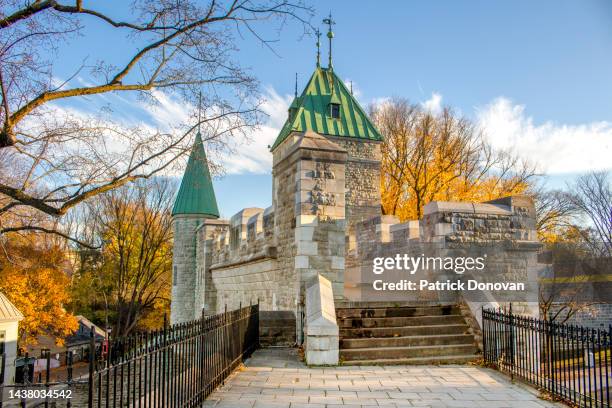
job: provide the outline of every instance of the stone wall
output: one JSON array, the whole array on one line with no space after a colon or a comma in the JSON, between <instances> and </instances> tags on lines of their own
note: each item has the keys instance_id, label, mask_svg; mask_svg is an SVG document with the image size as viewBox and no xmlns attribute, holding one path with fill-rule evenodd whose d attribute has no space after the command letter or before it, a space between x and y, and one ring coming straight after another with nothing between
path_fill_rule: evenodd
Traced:
<instances>
[{"instance_id":1,"label":"stone wall","mask_svg":"<svg viewBox=\"0 0 612 408\"><path fill-rule=\"evenodd\" d=\"M288 146L292 146L293 138L287 138L275 151L272 171L273 189L273 198L274 218L272 223L273 227L273 239L277 247L278 257L278 266L282 273L279 277L283 279L281 283L291 295L280 308L292 311L295 315L299 301L299 283L295 269L295 254L296 200L297 177L298 169L288 161L284 160L286 151Z\"/></svg>"},{"instance_id":2,"label":"stone wall","mask_svg":"<svg viewBox=\"0 0 612 408\"><path fill-rule=\"evenodd\" d=\"M609 330L612 324L612 304L608 303L586 303L566 322L569 324L575 324L596 329L600 329ZM562 306L553 306L553 310Z\"/></svg>"},{"instance_id":3,"label":"stone wall","mask_svg":"<svg viewBox=\"0 0 612 408\"><path fill-rule=\"evenodd\" d=\"M264 311L259 312L259 325L260 343L262 347L271 346L277 346L290 347L296 345L296 315L291 311L284 310L276 311Z\"/></svg>"},{"instance_id":4,"label":"stone wall","mask_svg":"<svg viewBox=\"0 0 612 408\"><path fill-rule=\"evenodd\" d=\"M246 305L259 302L262 310L279 310L279 304L283 308L293 300L293 293L284 289L281 284L282 280L281 272L276 259L268 257L262 257L261 259L250 262L241 262L234 264L218 264L211 267L212 280L216 290L216 300L215 311L223 311L226 306L228 310L236 309L241 305Z\"/></svg>"},{"instance_id":5,"label":"stone wall","mask_svg":"<svg viewBox=\"0 0 612 408\"><path fill-rule=\"evenodd\" d=\"M300 296L304 296L305 284L320 274L330 280L336 296L341 297L343 292L345 245L345 174L347 153L341 147L316 134L310 134L304 136L291 160L295 160L298 169L297 176L296 208L295 249L295 268L300 284Z\"/></svg>"},{"instance_id":6,"label":"stone wall","mask_svg":"<svg viewBox=\"0 0 612 408\"><path fill-rule=\"evenodd\" d=\"M490 255L486 261L486 268L481 277L493 281L501 276L507 281L519 281L537 284L538 274L547 266L538 262L537 254L540 248L535 231L535 209L530 199L523 197L510 197L486 203L445 202L431 202L425 208L422 220L399 223L396 217L388 216L377 217L358 224L348 239L354 244L348 252L345 276L345 295L350 302L373 301L408 304L439 304L464 303L473 311L475 320L479 322L479 311L481 306L494 307L499 305L499 297L477 299L464 299L462 294L448 291L385 292L385 297L372 289L372 282L381 277L372 273L374 257L393 257L397 254L406 254L411 257L427 256L436 257L454 257L469 253ZM515 311L537 316L537 290L519 297L522 302L514 303ZM406 272L402 270L385 271L385 281L394 281L406 278ZM429 278L430 272L423 271L423 275L411 279ZM449 279L457 275L451 274Z\"/></svg>"},{"instance_id":7,"label":"stone wall","mask_svg":"<svg viewBox=\"0 0 612 408\"><path fill-rule=\"evenodd\" d=\"M537 241L535 226L535 210L525 197L508 197L500 200L483 203L457 202L433 202L426 205L424 209L424 215L421 222L422 238L426 241L436 242L481 243L501 241Z\"/></svg>"},{"instance_id":8,"label":"stone wall","mask_svg":"<svg viewBox=\"0 0 612 408\"><path fill-rule=\"evenodd\" d=\"M380 146L381 142L360 140L353 140L349 138L327 137L347 152L346 176L346 209L347 231L350 231L355 224L381 215L380 171L381 151Z\"/></svg>"}]
</instances>

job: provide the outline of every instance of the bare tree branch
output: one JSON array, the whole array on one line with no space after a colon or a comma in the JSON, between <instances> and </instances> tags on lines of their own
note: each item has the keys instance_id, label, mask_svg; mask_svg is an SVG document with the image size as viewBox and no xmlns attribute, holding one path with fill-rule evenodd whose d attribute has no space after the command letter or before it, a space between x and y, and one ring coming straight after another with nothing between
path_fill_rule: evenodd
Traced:
<instances>
[{"instance_id":1,"label":"bare tree branch","mask_svg":"<svg viewBox=\"0 0 612 408\"><path fill-rule=\"evenodd\" d=\"M307 30L312 10L299 1L295 3L282 0L231 0L227 2L186 0L137 0L127 16L118 19L78 0L71 3L54 0L27 2L9 0L6 9L0 13L0 177L0 223L5 228L17 228L23 225L36 225L44 228L87 200L133 182L177 170L185 154L190 151L195 126L191 123L173 124L169 127L142 125L127 126L114 119L111 103L98 108L95 103L104 94L134 95L140 105L152 109L166 98L182 105L191 118L196 118L195 107L202 109L202 133L211 156L211 165L216 168L214 156L230 152L231 138L247 139L251 130L258 126L261 118L258 82L239 63L235 37L244 26L255 41L267 43L258 30L275 22L281 27L289 20L301 24ZM100 26L110 38L124 38L134 42L136 51L116 61L100 59L91 64L81 57L75 64L68 78L55 78L58 53L87 32L82 29L95 20L105 23ZM61 100L83 100L99 111L87 115L61 108ZM200 92L203 96L201 107L196 104ZM70 61L61 61L62 65L70 67Z\"/></svg>"},{"instance_id":2,"label":"bare tree branch","mask_svg":"<svg viewBox=\"0 0 612 408\"><path fill-rule=\"evenodd\" d=\"M0 235L8 233L27 231L43 232L43 233L56 235L65 239L73 242L85 248L92 249L97 249L97 247L73 237L61 231L54 229L49 229L44 227L38 226L22 225L24 226L14 227L0 228Z\"/></svg>"}]
</instances>

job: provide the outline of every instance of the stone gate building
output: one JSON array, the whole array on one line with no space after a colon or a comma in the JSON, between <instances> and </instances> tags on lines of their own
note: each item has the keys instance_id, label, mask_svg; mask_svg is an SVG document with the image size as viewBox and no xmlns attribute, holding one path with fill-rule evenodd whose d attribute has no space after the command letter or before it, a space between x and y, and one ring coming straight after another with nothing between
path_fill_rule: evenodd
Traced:
<instances>
[{"instance_id":1,"label":"stone gate building","mask_svg":"<svg viewBox=\"0 0 612 408\"><path fill-rule=\"evenodd\" d=\"M173 210L174 234L173 276L171 318L172 323L182 322L259 301L262 311L276 311L297 326L298 338L302 332L301 320L308 284L319 275L329 281L335 307L356 304L350 295L370 283L360 281L360 273L373 243L407 252L417 242L434 242L450 246L453 242L512 241L518 244L492 267L501 269L508 268L525 276L537 276L537 250L533 203L524 197L512 197L492 203L431 203L426 206L424 219L401 223L394 217L381 215L380 175L382 137L332 66L330 57L329 67L324 68L318 63L304 90L296 95L289 108L286 122L270 150L273 157L272 180L272 204L267 208L245 208L228 219L220 219L201 137L196 138ZM449 303L448 299L409 299L413 303L434 305ZM477 320L477 305L473 304L464 309ZM458 305L460 298L450 300Z\"/></svg>"},{"instance_id":2,"label":"stone gate building","mask_svg":"<svg viewBox=\"0 0 612 408\"><path fill-rule=\"evenodd\" d=\"M259 300L264 310L294 310L301 301L304 283L320 272L333 281L334 295L339 299L343 298L345 261L350 246L349 233L360 222L380 216L380 145L382 137L346 86L331 67L325 68L318 65L301 95L295 97L289 108L287 120L270 150L273 156L272 181L273 185L272 204L269 208L246 208L227 220L220 220L201 138L197 136L173 210L175 237L173 266L172 321L177 322L195 318L204 310L209 313Z\"/></svg>"}]
</instances>

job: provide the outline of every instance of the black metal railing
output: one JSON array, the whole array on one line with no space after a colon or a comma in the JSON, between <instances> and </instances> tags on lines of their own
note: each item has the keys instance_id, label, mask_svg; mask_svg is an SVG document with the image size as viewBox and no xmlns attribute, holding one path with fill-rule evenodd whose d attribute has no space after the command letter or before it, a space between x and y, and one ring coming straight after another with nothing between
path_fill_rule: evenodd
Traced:
<instances>
[{"instance_id":1,"label":"black metal railing","mask_svg":"<svg viewBox=\"0 0 612 408\"><path fill-rule=\"evenodd\" d=\"M556 398L585 407L610 407L610 387L612 372L611 344L612 326L608 330L587 328L573 325L557 323L535 318L513 314L511 310L482 310L483 353L485 362L513 376L528 382L548 392Z\"/></svg>"},{"instance_id":2,"label":"black metal railing","mask_svg":"<svg viewBox=\"0 0 612 408\"><path fill-rule=\"evenodd\" d=\"M191 407L200 406L207 396L247 357L259 346L259 305L253 305L179 324L167 325L164 321L164 329L139 333L126 337L99 342L92 327L89 344L82 361L75 363L72 352L66 353L65 365L56 369L50 369L48 353L41 357L47 360L46 368L34 375L30 357L26 356L24 364L15 375L21 382L12 384L3 384L0 376L0 407L7 406L32 407L133 407ZM2 356L0 375L6 371L6 357Z\"/></svg>"},{"instance_id":3,"label":"black metal railing","mask_svg":"<svg viewBox=\"0 0 612 408\"><path fill-rule=\"evenodd\" d=\"M90 376L88 407L131 406L164 407L191 407L200 406L208 395L248 356L259 346L259 323L258 304L211 316L204 316L200 319L170 326L158 331L143 333L113 341L110 345L105 363Z\"/></svg>"}]
</instances>

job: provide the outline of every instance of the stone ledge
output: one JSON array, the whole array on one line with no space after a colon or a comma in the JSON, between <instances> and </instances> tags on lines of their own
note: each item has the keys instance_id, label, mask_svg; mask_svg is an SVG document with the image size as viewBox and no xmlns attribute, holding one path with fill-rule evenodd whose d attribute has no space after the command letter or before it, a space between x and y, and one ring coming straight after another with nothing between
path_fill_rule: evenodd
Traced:
<instances>
[{"instance_id":1,"label":"stone ledge","mask_svg":"<svg viewBox=\"0 0 612 408\"><path fill-rule=\"evenodd\" d=\"M470 214L486 214L509 215L513 215L511 208L506 205L501 204L483 203L461 202L433 201L424 206L423 214L427 215L435 213L448 212L454 212Z\"/></svg>"},{"instance_id":2,"label":"stone ledge","mask_svg":"<svg viewBox=\"0 0 612 408\"><path fill-rule=\"evenodd\" d=\"M219 263L211 265L210 270L216 270L228 268L266 260L273 260L277 259L277 249L274 245L269 247L265 247L262 251L245 257L234 261L229 262Z\"/></svg>"}]
</instances>

